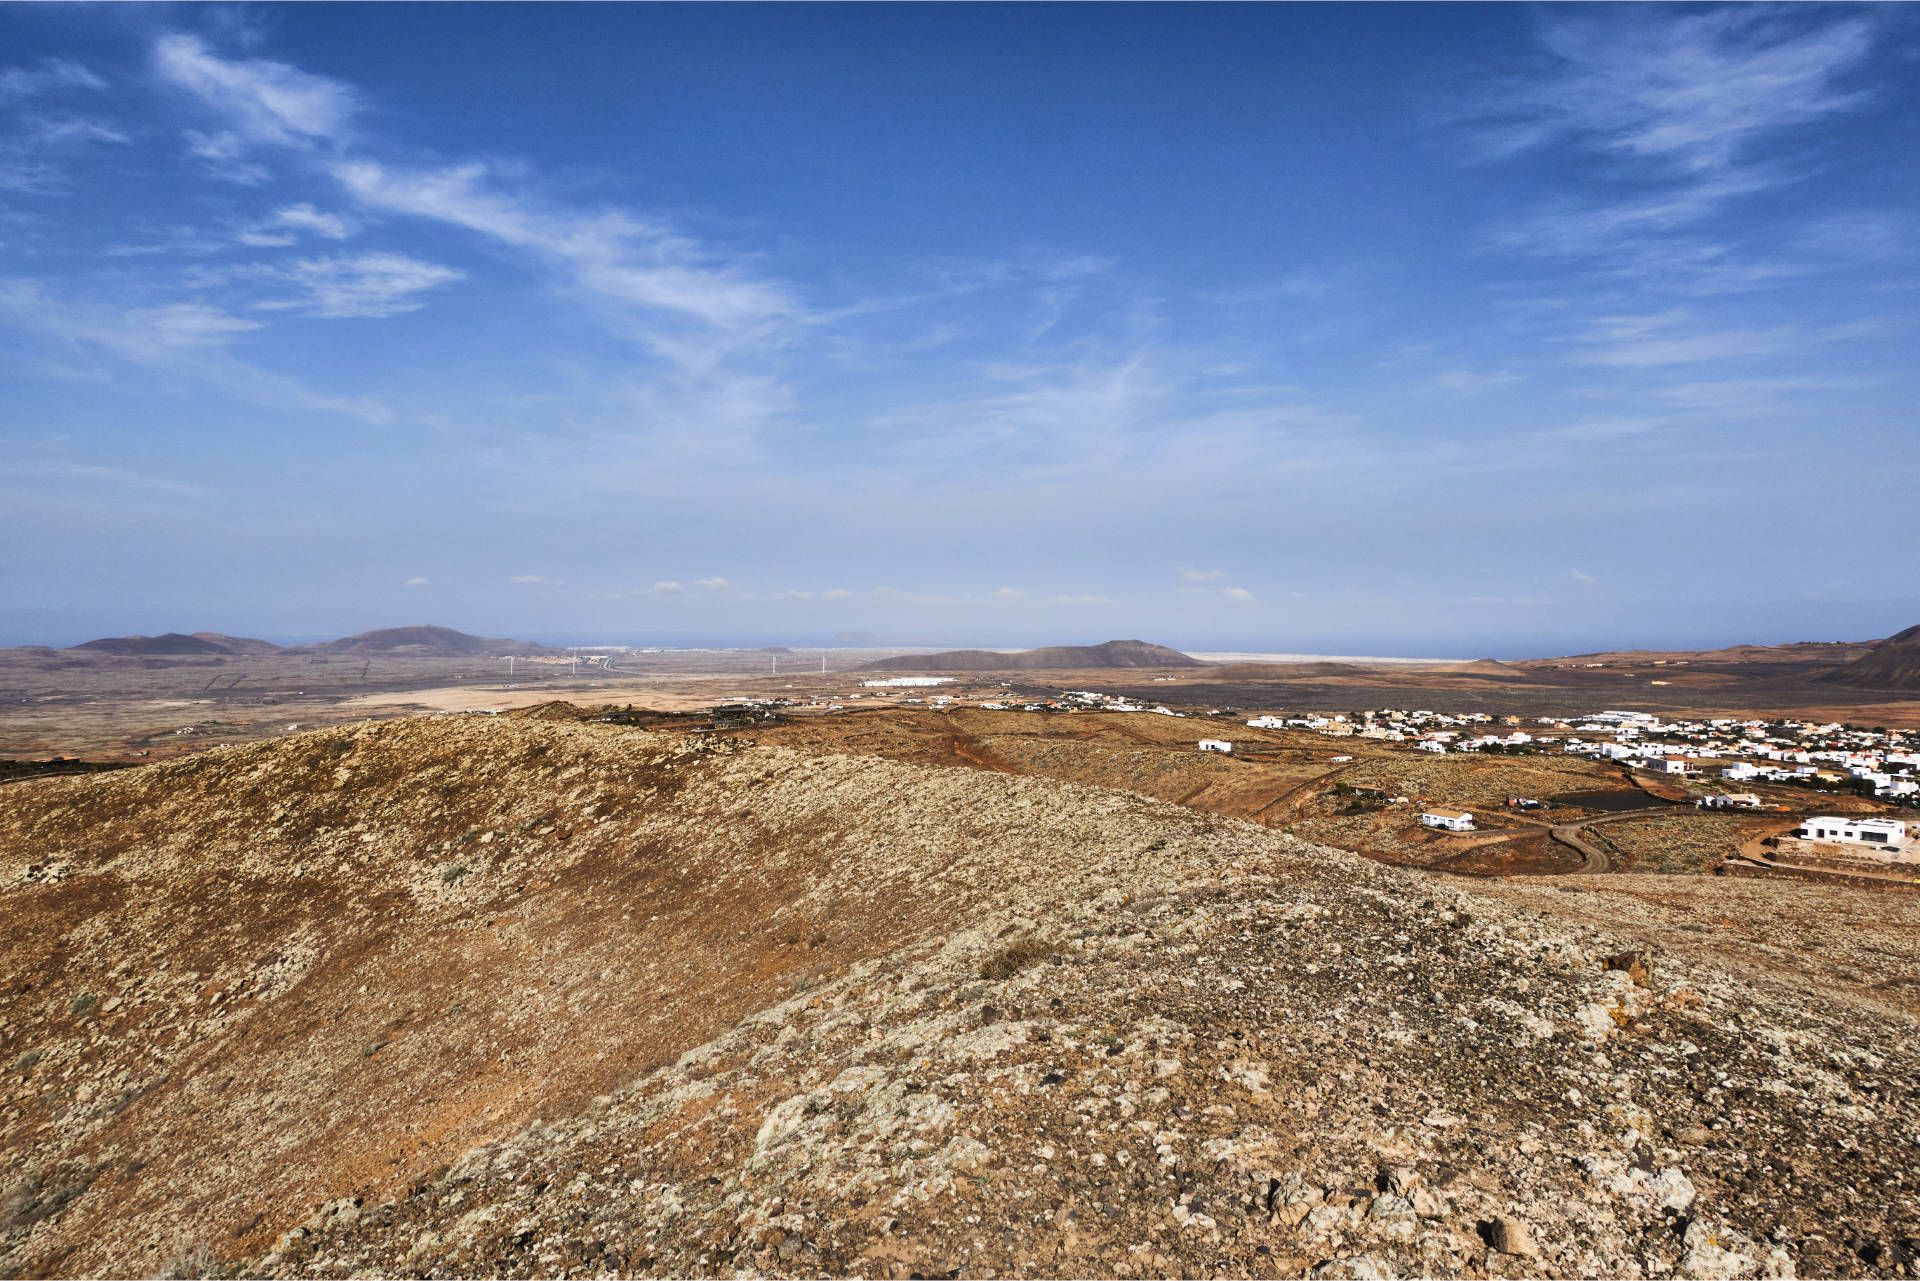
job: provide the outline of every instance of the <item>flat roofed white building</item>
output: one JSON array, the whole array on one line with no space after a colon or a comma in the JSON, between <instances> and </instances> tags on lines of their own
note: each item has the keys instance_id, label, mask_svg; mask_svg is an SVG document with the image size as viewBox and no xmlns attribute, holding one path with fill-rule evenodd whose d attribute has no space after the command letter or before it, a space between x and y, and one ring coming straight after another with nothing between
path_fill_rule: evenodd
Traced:
<instances>
[{"instance_id":1,"label":"flat roofed white building","mask_svg":"<svg viewBox=\"0 0 1920 1281\"><path fill-rule=\"evenodd\" d=\"M1231 742L1222 740L1200 740L1197 745L1199 750L1205 752L1233 753L1233 746Z\"/></svg>"},{"instance_id":2,"label":"flat roofed white building","mask_svg":"<svg viewBox=\"0 0 1920 1281\"><path fill-rule=\"evenodd\" d=\"M1794 835L1805 840L1887 846L1899 845L1907 839L1908 825L1900 821L1885 819L1869 819L1855 820L1832 816L1818 816L1806 819Z\"/></svg>"},{"instance_id":3,"label":"flat roofed white building","mask_svg":"<svg viewBox=\"0 0 1920 1281\"><path fill-rule=\"evenodd\" d=\"M1473 817L1469 812L1435 808L1422 811L1418 818L1422 825L1432 828L1458 832L1475 831Z\"/></svg>"}]
</instances>

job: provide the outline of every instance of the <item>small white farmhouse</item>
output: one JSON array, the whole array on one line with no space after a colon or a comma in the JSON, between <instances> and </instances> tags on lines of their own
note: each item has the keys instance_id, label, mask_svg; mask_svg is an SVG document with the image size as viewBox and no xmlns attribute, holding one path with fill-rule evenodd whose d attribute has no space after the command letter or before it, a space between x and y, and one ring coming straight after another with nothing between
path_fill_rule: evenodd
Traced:
<instances>
[{"instance_id":1,"label":"small white farmhouse","mask_svg":"<svg viewBox=\"0 0 1920 1281\"><path fill-rule=\"evenodd\" d=\"M1232 753L1233 747L1232 742L1221 740L1200 740L1198 744L1198 751L1209 752Z\"/></svg>"},{"instance_id":2,"label":"small white farmhouse","mask_svg":"<svg viewBox=\"0 0 1920 1281\"><path fill-rule=\"evenodd\" d=\"M1469 812L1435 808L1423 811L1419 816L1420 823L1427 827L1459 832L1475 831L1473 817Z\"/></svg>"}]
</instances>

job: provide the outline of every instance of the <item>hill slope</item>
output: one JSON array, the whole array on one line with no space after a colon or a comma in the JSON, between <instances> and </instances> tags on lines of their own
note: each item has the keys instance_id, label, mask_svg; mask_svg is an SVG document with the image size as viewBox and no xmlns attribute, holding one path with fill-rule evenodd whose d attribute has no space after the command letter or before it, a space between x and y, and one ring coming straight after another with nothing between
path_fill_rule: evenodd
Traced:
<instances>
[{"instance_id":1,"label":"hill slope","mask_svg":"<svg viewBox=\"0 0 1920 1281\"><path fill-rule=\"evenodd\" d=\"M167 633L151 637L138 635L97 639L70 647L74 650L118 656L228 655L237 652L209 636Z\"/></svg>"},{"instance_id":2,"label":"hill slope","mask_svg":"<svg viewBox=\"0 0 1920 1281\"><path fill-rule=\"evenodd\" d=\"M1904 1246L1919 1069L1912 986L1861 977L1910 975L1920 960L1915 900L1883 895L1843 933L1850 896L1808 887L1610 877L1591 892L1425 880L1268 831L1108 790L530 718L428 718L308 734L103 776L36 781L0 788L0 1272L66 1275L228 1267L263 1275L644 1273L1392 1274L1866 1272ZM1658 949L1643 987L1602 961L1627 946Z\"/></svg>"},{"instance_id":3,"label":"hill slope","mask_svg":"<svg viewBox=\"0 0 1920 1281\"><path fill-rule=\"evenodd\" d=\"M1920 690L1920 624L1900 632L1877 644L1868 652L1817 678L1820 682L1887 690Z\"/></svg>"},{"instance_id":4,"label":"hill slope","mask_svg":"<svg viewBox=\"0 0 1920 1281\"><path fill-rule=\"evenodd\" d=\"M552 654L560 652L536 643L507 639L479 637L441 626L419 625L375 630L312 646L310 652L357 657L375 657L383 655L403 655L419 657L471 657Z\"/></svg>"},{"instance_id":5,"label":"hill slope","mask_svg":"<svg viewBox=\"0 0 1920 1281\"><path fill-rule=\"evenodd\" d=\"M977 650L961 650L925 655L904 655L868 663L863 670L928 671L1006 671L1063 669L1197 667L1202 664L1185 654L1160 645L1136 640L1115 640L1092 646L1046 647L1015 653L999 653Z\"/></svg>"},{"instance_id":6,"label":"hill slope","mask_svg":"<svg viewBox=\"0 0 1920 1281\"><path fill-rule=\"evenodd\" d=\"M219 645L233 654L254 656L278 653L282 647L273 643L255 638L230 636L222 633L202 631L191 634L197 639Z\"/></svg>"}]
</instances>

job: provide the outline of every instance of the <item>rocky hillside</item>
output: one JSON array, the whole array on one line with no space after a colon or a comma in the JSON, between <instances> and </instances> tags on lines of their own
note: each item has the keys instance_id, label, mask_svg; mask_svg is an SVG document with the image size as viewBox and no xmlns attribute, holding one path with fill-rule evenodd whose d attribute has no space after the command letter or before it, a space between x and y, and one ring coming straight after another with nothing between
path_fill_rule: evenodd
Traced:
<instances>
[{"instance_id":1,"label":"rocky hillside","mask_svg":"<svg viewBox=\"0 0 1920 1281\"><path fill-rule=\"evenodd\" d=\"M0 1271L7 1275L695 1274L1034 1275L1914 1275L1920 915L1916 897L1674 877L1476 884L1422 879L1268 831L1111 790L563 721L474 717L389 722L221 750L117 774L0 787Z\"/></svg>"},{"instance_id":2,"label":"rocky hillside","mask_svg":"<svg viewBox=\"0 0 1920 1281\"><path fill-rule=\"evenodd\" d=\"M1092 646L1055 646L1010 653L976 650L958 650L926 655L903 655L868 663L863 670L924 671L993 671L1197 667L1202 664L1184 653L1164 646L1137 640L1115 640Z\"/></svg>"},{"instance_id":3,"label":"rocky hillside","mask_svg":"<svg viewBox=\"0 0 1920 1281\"><path fill-rule=\"evenodd\" d=\"M1920 690L1920 625L1915 625L1879 642L1869 651L1818 678L1821 682L1887 690Z\"/></svg>"}]
</instances>

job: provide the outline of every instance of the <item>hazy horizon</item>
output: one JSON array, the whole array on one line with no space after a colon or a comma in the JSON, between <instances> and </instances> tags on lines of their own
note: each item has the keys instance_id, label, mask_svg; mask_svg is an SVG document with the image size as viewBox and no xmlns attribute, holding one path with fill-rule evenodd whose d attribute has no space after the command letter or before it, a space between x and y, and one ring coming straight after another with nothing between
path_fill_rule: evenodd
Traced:
<instances>
[{"instance_id":1,"label":"hazy horizon","mask_svg":"<svg viewBox=\"0 0 1920 1281\"><path fill-rule=\"evenodd\" d=\"M1480 652L1424 645L1413 641L1393 650L1369 650L1334 644L1317 647L1184 644L1162 637L1122 631L1110 636L1077 636L1010 639L1006 636L945 639L875 634L732 634L681 632L634 633L565 631L528 632L510 629L472 627L420 620L410 623L386 623L343 631L264 634L205 627L160 627L55 640L0 640L0 647L46 645L62 648L112 636L221 631L286 646L313 644L387 627L426 625L446 626L473 635L535 642L561 648L616 645L676 649L754 649L781 646L803 649L1023 650L1051 646L1095 645L1112 639L1136 639L1164 645L1191 654L1282 655L1303 659L1337 660L1372 657L1384 660L1461 661L1490 658L1503 661L1629 650L1713 649L1742 644L1774 645L1813 641L1863 641L1881 638L1865 636L1797 636L1786 639L1729 638L1703 644L1603 643L1558 650L1526 651L1508 649Z\"/></svg>"},{"instance_id":2,"label":"hazy horizon","mask_svg":"<svg viewBox=\"0 0 1920 1281\"><path fill-rule=\"evenodd\" d=\"M340 635L424 618L492 636L798 644L864 631L891 643L1042 645L1132 636L1197 649L1494 657L1885 636L1920 620L1912 435L1920 167L1912 163L1917 12L1909 6L9 6L0 11L0 488L0 643L57 643L177 628L269 637Z\"/></svg>"}]
</instances>

